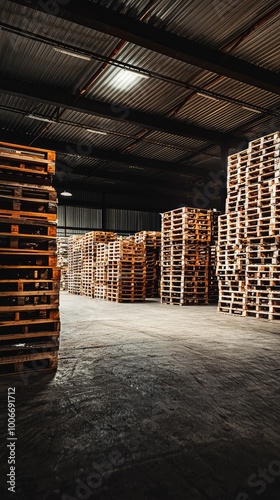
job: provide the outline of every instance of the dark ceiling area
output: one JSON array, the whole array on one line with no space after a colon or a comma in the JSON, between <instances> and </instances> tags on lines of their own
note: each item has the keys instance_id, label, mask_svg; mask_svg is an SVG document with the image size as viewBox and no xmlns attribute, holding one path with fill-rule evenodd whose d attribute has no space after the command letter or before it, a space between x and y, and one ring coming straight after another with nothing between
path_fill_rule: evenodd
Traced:
<instances>
[{"instance_id":1,"label":"dark ceiling area","mask_svg":"<svg viewBox=\"0 0 280 500\"><path fill-rule=\"evenodd\" d=\"M135 0L119 1L108 0L12 1L0 0L1 54L0 109L1 141L57 150L57 169L54 184L59 193L67 186L73 193L71 205L165 211L186 204L209 208L223 208L225 195L227 155L245 148L249 141L278 129L280 124L279 40L280 2L258 0L254 2L226 1Z\"/></svg>"}]
</instances>

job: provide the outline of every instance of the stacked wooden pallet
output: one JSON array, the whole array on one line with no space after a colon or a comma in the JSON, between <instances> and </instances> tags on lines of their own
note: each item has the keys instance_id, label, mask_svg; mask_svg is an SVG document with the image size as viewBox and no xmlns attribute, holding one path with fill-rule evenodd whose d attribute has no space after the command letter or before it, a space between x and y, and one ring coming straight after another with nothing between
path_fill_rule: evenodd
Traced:
<instances>
[{"instance_id":1,"label":"stacked wooden pallet","mask_svg":"<svg viewBox=\"0 0 280 500\"><path fill-rule=\"evenodd\" d=\"M81 295L92 297L94 296L95 266L96 266L96 247L97 245L95 236L95 232L88 232L83 236L82 241L81 267Z\"/></svg>"},{"instance_id":2,"label":"stacked wooden pallet","mask_svg":"<svg viewBox=\"0 0 280 500\"><path fill-rule=\"evenodd\" d=\"M108 245L104 243L98 243L96 250L96 262L95 273L94 296L95 299L106 300L107 298L107 277L108 255Z\"/></svg>"},{"instance_id":3,"label":"stacked wooden pallet","mask_svg":"<svg viewBox=\"0 0 280 500\"><path fill-rule=\"evenodd\" d=\"M57 238L57 251L58 267L60 268L61 272L60 289L63 290L68 290L68 237L61 237Z\"/></svg>"},{"instance_id":4,"label":"stacked wooden pallet","mask_svg":"<svg viewBox=\"0 0 280 500\"><path fill-rule=\"evenodd\" d=\"M55 171L55 152L0 142L0 320L0 373L9 373L53 369L57 367L60 325L59 316L59 291L60 271L57 266L56 245L56 224L57 198L55 190L51 187L52 175Z\"/></svg>"},{"instance_id":5,"label":"stacked wooden pallet","mask_svg":"<svg viewBox=\"0 0 280 500\"><path fill-rule=\"evenodd\" d=\"M82 281L81 277L82 269L82 239L83 235L71 235L68 240L68 292L77 295L81 295L82 287Z\"/></svg>"},{"instance_id":6,"label":"stacked wooden pallet","mask_svg":"<svg viewBox=\"0 0 280 500\"><path fill-rule=\"evenodd\" d=\"M219 312L272 320L280 320L280 169L280 133L276 132L250 142L248 149L237 154L230 156L228 160L228 193L226 214L220 217L219 224L218 270L219 282Z\"/></svg>"},{"instance_id":7,"label":"stacked wooden pallet","mask_svg":"<svg viewBox=\"0 0 280 500\"><path fill-rule=\"evenodd\" d=\"M167 304L187 305L188 304L207 304L209 296L209 249L211 241L211 210L204 210L193 208L185 207L168 212L162 214L162 237L161 260L161 302Z\"/></svg>"},{"instance_id":8,"label":"stacked wooden pallet","mask_svg":"<svg viewBox=\"0 0 280 500\"><path fill-rule=\"evenodd\" d=\"M115 233L107 231L92 231L84 235L82 241L82 264L81 277L82 281L81 288L81 294L90 297L94 297L95 293L95 272L96 268L97 248L98 243L102 243L106 244L110 241L114 241L117 236Z\"/></svg>"},{"instance_id":9,"label":"stacked wooden pallet","mask_svg":"<svg viewBox=\"0 0 280 500\"><path fill-rule=\"evenodd\" d=\"M214 209L211 213L211 244L209 250L209 291L208 289L209 298L208 303L218 303L218 287L217 270L216 272L217 266L217 257L218 235L218 219L221 213Z\"/></svg>"},{"instance_id":10,"label":"stacked wooden pallet","mask_svg":"<svg viewBox=\"0 0 280 500\"><path fill-rule=\"evenodd\" d=\"M217 303L218 301L218 281L216 269L217 269L217 245L213 244L215 245L211 245L209 249L210 253L209 260L209 291L208 289L209 298L208 303Z\"/></svg>"},{"instance_id":11,"label":"stacked wooden pallet","mask_svg":"<svg viewBox=\"0 0 280 500\"><path fill-rule=\"evenodd\" d=\"M144 248L146 268L146 298L159 297L160 266L160 260L161 238L161 233L156 231L142 231L135 234L135 243L144 243Z\"/></svg>"},{"instance_id":12,"label":"stacked wooden pallet","mask_svg":"<svg viewBox=\"0 0 280 500\"><path fill-rule=\"evenodd\" d=\"M130 240L119 239L119 240L108 244L108 256L107 279L107 300L118 302L129 302L144 301L146 294L145 286L146 282L145 250L143 243L136 243Z\"/></svg>"},{"instance_id":13,"label":"stacked wooden pallet","mask_svg":"<svg viewBox=\"0 0 280 500\"><path fill-rule=\"evenodd\" d=\"M97 254L97 246L99 242L105 242L114 241L117 236L115 233L102 231L92 231L82 235L73 235L69 237L68 242L68 291L74 294L94 297L96 260Z\"/></svg>"}]
</instances>

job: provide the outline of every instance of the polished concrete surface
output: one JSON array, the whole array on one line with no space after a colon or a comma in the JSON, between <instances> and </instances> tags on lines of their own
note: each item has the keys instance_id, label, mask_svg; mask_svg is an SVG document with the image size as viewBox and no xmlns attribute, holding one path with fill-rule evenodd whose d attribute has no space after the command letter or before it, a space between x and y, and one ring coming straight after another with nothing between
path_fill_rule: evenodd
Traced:
<instances>
[{"instance_id":1,"label":"polished concrete surface","mask_svg":"<svg viewBox=\"0 0 280 500\"><path fill-rule=\"evenodd\" d=\"M85 500L93 498L124 500L206 499L221 500L280 499L280 324L217 314L215 306L200 306L182 307L162 305L157 301L135 304L106 303L63 293L61 297L61 312L62 326L59 368L55 375L30 374L17 377L1 378L1 484L0 489L1 499L12 498L23 500ZM16 494L7 495L7 389L16 385Z\"/></svg>"}]
</instances>

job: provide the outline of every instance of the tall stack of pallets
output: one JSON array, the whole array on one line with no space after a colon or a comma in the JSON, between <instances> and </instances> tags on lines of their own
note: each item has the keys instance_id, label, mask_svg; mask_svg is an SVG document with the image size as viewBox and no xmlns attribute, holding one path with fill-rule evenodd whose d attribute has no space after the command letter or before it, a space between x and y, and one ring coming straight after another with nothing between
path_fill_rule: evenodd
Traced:
<instances>
[{"instance_id":1,"label":"tall stack of pallets","mask_svg":"<svg viewBox=\"0 0 280 500\"><path fill-rule=\"evenodd\" d=\"M69 236L68 243L68 292L72 294L81 295L82 291L82 239L83 235L73 235Z\"/></svg>"},{"instance_id":2,"label":"tall stack of pallets","mask_svg":"<svg viewBox=\"0 0 280 500\"><path fill-rule=\"evenodd\" d=\"M161 303L168 304L182 305L195 304L208 304L209 300L209 250L211 239L212 211L210 210L184 207L162 214L162 237L161 260Z\"/></svg>"},{"instance_id":3,"label":"tall stack of pallets","mask_svg":"<svg viewBox=\"0 0 280 500\"><path fill-rule=\"evenodd\" d=\"M57 250L58 268L59 266L61 272L60 287L61 290L68 290L68 237L61 237L57 238Z\"/></svg>"},{"instance_id":4,"label":"tall stack of pallets","mask_svg":"<svg viewBox=\"0 0 280 500\"><path fill-rule=\"evenodd\" d=\"M81 270L81 295L92 297L94 296L94 283L95 277L96 255L96 245L97 247L95 232L93 231L85 234L82 239Z\"/></svg>"},{"instance_id":5,"label":"tall stack of pallets","mask_svg":"<svg viewBox=\"0 0 280 500\"><path fill-rule=\"evenodd\" d=\"M107 300L107 278L108 256L108 245L105 243L97 243L96 256L95 278L94 293L94 299Z\"/></svg>"},{"instance_id":6,"label":"tall stack of pallets","mask_svg":"<svg viewBox=\"0 0 280 500\"><path fill-rule=\"evenodd\" d=\"M208 291L209 297L209 303L218 303L218 289L217 266L217 258L218 236L218 219L221 213L214 209L211 213L211 244L209 248L209 287Z\"/></svg>"},{"instance_id":7,"label":"tall stack of pallets","mask_svg":"<svg viewBox=\"0 0 280 500\"><path fill-rule=\"evenodd\" d=\"M208 291L209 297L208 303L217 303L218 301L218 281L216 269L217 269L217 247L213 242L209 248L210 255L209 256L209 287Z\"/></svg>"},{"instance_id":8,"label":"tall stack of pallets","mask_svg":"<svg viewBox=\"0 0 280 500\"><path fill-rule=\"evenodd\" d=\"M146 267L146 298L151 298L159 296L160 266L161 233L156 231L142 231L135 234L135 242L144 244L145 259Z\"/></svg>"},{"instance_id":9,"label":"tall stack of pallets","mask_svg":"<svg viewBox=\"0 0 280 500\"><path fill-rule=\"evenodd\" d=\"M280 320L280 131L250 142L248 149L228 157L228 193L226 209L226 214L219 218L219 238L218 255L219 299L218 312L271 320Z\"/></svg>"},{"instance_id":10,"label":"tall stack of pallets","mask_svg":"<svg viewBox=\"0 0 280 500\"><path fill-rule=\"evenodd\" d=\"M118 302L130 302L145 301L146 293L145 287L146 283L146 270L144 244L128 240L121 239L114 242L109 242L108 247L107 287L107 300Z\"/></svg>"},{"instance_id":11,"label":"tall stack of pallets","mask_svg":"<svg viewBox=\"0 0 280 500\"><path fill-rule=\"evenodd\" d=\"M110 241L114 241L117 237L116 233L103 231L92 231L82 235L73 235L69 237L68 244L68 291L73 294L82 295L90 297L94 297L95 291L95 276L97 252L97 247L98 243L106 243Z\"/></svg>"},{"instance_id":12,"label":"tall stack of pallets","mask_svg":"<svg viewBox=\"0 0 280 500\"><path fill-rule=\"evenodd\" d=\"M111 232L107 231L94 231L86 233L83 237L82 242L82 263L81 280L82 278L81 294L85 296L94 297L95 293L95 275L96 269L97 247L98 243L102 243L106 244L110 241L114 241L117 237L116 233Z\"/></svg>"},{"instance_id":13,"label":"tall stack of pallets","mask_svg":"<svg viewBox=\"0 0 280 500\"><path fill-rule=\"evenodd\" d=\"M51 187L52 177L55 171L55 152L1 142L0 147L0 348L1 352L0 363L0 373L26 372L30 370L40 370L57 369L60 324L59 317L59 291L60 271L57 265L56 245L57 199L55 190Z\"/></svg>"}]
</instances>

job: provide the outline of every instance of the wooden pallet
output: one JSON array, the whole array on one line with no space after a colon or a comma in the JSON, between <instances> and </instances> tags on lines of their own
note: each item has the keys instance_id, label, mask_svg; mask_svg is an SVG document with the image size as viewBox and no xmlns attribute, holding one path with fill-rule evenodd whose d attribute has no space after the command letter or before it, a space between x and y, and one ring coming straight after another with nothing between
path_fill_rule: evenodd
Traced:
<instances>
[{"instance_id":1,"label":"wooden pallet","mask_svg":"<svg viewBox=\"0 0 280 500\"><path fill-rule=\"evenodd\" d=\"M140 294L128 293L127 294L119 292L115 292L108 290L107 291L107 299L108 301L121 303L124 302L129 303L140 302L144 302L145 300L145 293Z\"/></svg>"},{"instance_id":2,"label":"wooden pallet","mask_svg":"<svg viewBox=\"0 0 280 500\"><path fill-rule=\"evenodd\" d=\"M26 337L19 343L17 338L15 338L2 340L0 343L0 358L3 357L4 359L14 354L15 353L16 355L27 354L31 352L36 349L41 351L44 350L49 350L53 351L58 349L59 345L59 341L58 336L48 337L41 336L31 337Z\"/></svg>"},{"instance_id":3,"label":"wooden pallet","mask_svg":"<svg viewBox=\"0 0 280 500\"><path fill-rule=\"evenodd\" d=\"M136 243L130 240L125 240L121 238L119 240L112 242L108 242L108 262L116 261L137 262L145 262L145 249L143 243Z\"/></svg>"},{"instance_id":4,"label":"wooden pallet","mask_svg":"<svg viewBox=\"0 0 280 500\"><path fill-rule=\"evenodd\" d=\"M23 292L26 293L30 293L42 291L46 291L59 292L60 280L44 279L40 280L40 279L35 280L27 279L6 279L4 280L0 278L0 294L6 293L10 294Z\"/></svg>"},{"instance_id":5,"label":"wooden pallet","mask_svg":"<svg viewBox=\"0 0 280 500\"><path fill-rule=\"evenodd\" d=\"M15 321L0 321L0 340L4 340L18 338L16 339L36 337L59 336L60 326L59 316L55 319L51 318L41 319L27 319Z\"/></svg>"},{"instance_id":6,"label":"wooden pallet","mask_svg":"<svg viewBox=\"0 0 280 500\"><path fill-rule=\"evenodd\" d=\"M0 170L1 174L5 170L13 173L13 181L18 171L24 174L25 183L30 181L30 174L37 176L39 175L51 178L51 177L55 172L55 165L56 153L53 151L36 148L4 142L0 142ZM2 179L2 175L0 174Z\"/></svg>"},{"instance_id":7,"label":"wooden pallet","mask_svg":"<svg viewBox=\"0 0 280 500\"><path fill-rule=\"evenodd\" d=\"M8 374L21 374L32 371L37 372L37 371L45 373L44 372L56 370L58 365L58 349L48 352L35 352L28 354L14 355L4 358L0 358L0 375L4 376Z\"/></svg>"},{"instance_id":8,"label":"wooden pallet","mask_svg":"<svg viewBox=\"0 0 280 500\"><path fill-rule=\"evenodd\" d=\"M46 305L43 304L35 306L9 306L11 307L3 306L0 307L0 325L9 324L12 322L18 323L18 321L24 320L28 321L33 320L44 319L59 320L59 310L57 305L48 304Z\"/></svg>"},{"instance_id":9,"label":"wooden pallet","mask_svg":"<svg viewBox=\"0 0 280 500\"><path fill-rule=\"evenodd\" d=\"M43 306L50 304L54 306L58 306L59 302L59 292L54 293L53 291L44 291L22 292L7 292L1 292L0 299L0 313L2 308L6 306L7 311L18 307L19 306L28 306L30 307L42 305Z\"/></svg>"},{"instance_id":10,"label":"wooden pallet","mask_svg":"<svg viewBox=\"0 0 280 500\"><path fill-rule=\"evenodd\" d=\"M9 248L11 249L0 249L0 270L5 268L14 267L18 265L19 268L26 267L57 267L57 257L55 251L42 251L18 249Z\"/></svg>"},{"instance_id":11,"label":"wooden pallet","mask_svg":"<svg viewBox=\"0 0 280 500\"><path fill-rule=\"evenodd\" d=\"M31 235L35 240L43 236L47 236L52 238L56 238L56 221L40 220L29 219L23 218L24 219L19 219L15 217L9 218L2 216L0 219L0 235L7 236L15 235L20 236L24 236L26 237Z\"/></svg>"},{"instance_id":12,"label":"wooden pallet","mask_svg":"<svg viewBox=\"0 0 280 500\"><path fill-rule=\"evenodd\" d=\"M181 298L181 296L176 297L175 294L174 294L167 296L169 295L163 296L161 298L161 303L164 304L172 305L185 306L190 305L188 306L195 305L208 305L209 301L208 296L209 295L203 296L200 298L192 296L188 297L185 297Z\"/></svg>"},{"instance_id":13,"label":"wooden pallet","mask_svg":"<svg viewBox=\"0 0 280 500\"><path fill-rule=\"evenodd\" d=\"M9 209L5 208L4 209L0 208L0 217L3 217L13 219L17 219L21 220L22 219L27 220L29 219L37 221L37 224L40 224L40 220L53 221L57 221L56 210L56 205L52 205L48 210L48 212L38 210L37 212L25 211L21 210L20 205L13 203L13 206L18 208L13 208Z\"/></svg>"},{"instance_id":14,"label":"wooden pallet","mask_svg":"<svg viewBox=\"0 0 280 500\"><path fill-rule=\"evenodd\" d=\"M107 231L93 231L85 234L86 239L88 239L93 243L107 243L111 241L115 241L117 238L117 234L113 232Z\"/></svg>"},{"instance_id":15,"label":"wooden pallet","mask_svg":"<svg viewBox=\"0 0 280 500\"><path fill-rule=\"evenodd\" d=\"M60 269L56 267L40 266L34 266L30 265L22 266L12 265L10 266L0 266L0 278L1 282L4 281L15 280L19 281L24 280L52 280L56 281L60 279Z\"/></svg>"},{"instance_id":16,"label":"wooden pallet","mask_svg":"<svg viewBox=\"0 0 280 500\"><path fill-rule=\"evenodd\" d=\"M20 218L24 217L29 218L44 218L48 220L56 220L57 204L57 198L56 191L51 187L34 186L27 184L23 185L19 183L7 181L4 183L0 181L0 214L7 217L16 217ZM17 212L16 216L13 212Z\"/></svg>"},{"instance_id":17,"label":"wooden pallet","mask_svg":"<svg viewBox=\"0 0 280 500\"><path fill-rule=\"evenodd\" d=\"M17 235L8 236L0 233L0 251L9 250L10 252L25 251L38 254L43 254L46 252L56 253L57 247L55 238L47 237L43 237L35 239L31 235L27 236Z\"/></svg>"}]
</instances>

